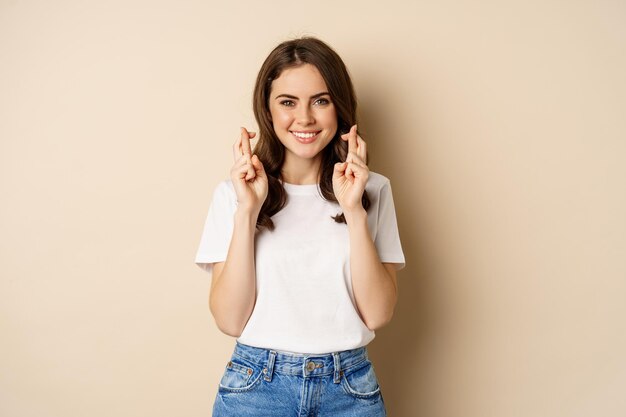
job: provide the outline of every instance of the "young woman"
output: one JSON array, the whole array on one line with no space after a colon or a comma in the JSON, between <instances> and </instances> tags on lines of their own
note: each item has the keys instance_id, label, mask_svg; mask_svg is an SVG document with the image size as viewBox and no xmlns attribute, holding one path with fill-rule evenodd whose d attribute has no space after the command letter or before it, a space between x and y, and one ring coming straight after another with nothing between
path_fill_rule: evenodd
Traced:
<instances>
[{"instance_id":1,"label":"young woman","mask_svg":"<svg viewBox=\"0 0 626 417\"><path fill-rule=\"evenodd\" d=\"M357 132L355 95L348 71L338 54L323 42L310 36L281 43L268 55L259 72L254 91L254 113L261 133L253 151L249 140L257 135L243 128L233 148L234 163L228 180L222 181L215 189L195 262L213 275L208 305L219 330L237 338L233 354L226 366L213 407L213 416L386 416L383 398L366 346L375 336L374 331L390 321L397 298L396 271L406 264L399 237L389 179L368 169L366 144Z\"/></svg>"}]
</instances>

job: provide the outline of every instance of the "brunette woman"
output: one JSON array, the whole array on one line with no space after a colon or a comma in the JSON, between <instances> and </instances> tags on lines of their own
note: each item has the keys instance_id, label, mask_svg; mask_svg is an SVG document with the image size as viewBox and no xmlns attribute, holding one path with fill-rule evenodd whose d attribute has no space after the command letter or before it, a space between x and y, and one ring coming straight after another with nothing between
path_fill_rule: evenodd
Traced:
<instances>
[{"instance_id":1,"label":"brunette woman","mask_svg":"<svg viewBox=\"0 0 626 417\"><path fill-rule=\"evenodd\" d=\"M367 168L367 145L358 133L356 116L357 102L350 76L338 53L322 41L311 36L282 42L268 55L258 74L254 91L254 114L260 130L254 151L249 142L257 134L242 128L233 148L234 163L228 180L222 181L215 189L195 262L212 274L209 302L211 312L220 331L237 338L232 355L225 367L213 408L213 416L386 416L384 398L366 348L378 329L391 321L397 298L396 271L405 266L389 179Z\"/></svg>"}]
</instances>

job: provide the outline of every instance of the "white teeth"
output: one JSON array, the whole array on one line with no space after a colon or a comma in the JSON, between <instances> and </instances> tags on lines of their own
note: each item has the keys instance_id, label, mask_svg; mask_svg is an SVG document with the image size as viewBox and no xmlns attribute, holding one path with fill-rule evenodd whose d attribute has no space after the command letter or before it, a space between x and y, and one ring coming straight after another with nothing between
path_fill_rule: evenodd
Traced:
<instances>
[{"instance_id":1,"label":"white teeth","mask_svg":"<svg viewBox=\"0 0 626 417\"><path fill-rule=\"evenodd\" d=\"M318 133L303 133L292 131L293 134L298 137L303 138L310 138L316 135Z\"/></svg>"}]
</instances>

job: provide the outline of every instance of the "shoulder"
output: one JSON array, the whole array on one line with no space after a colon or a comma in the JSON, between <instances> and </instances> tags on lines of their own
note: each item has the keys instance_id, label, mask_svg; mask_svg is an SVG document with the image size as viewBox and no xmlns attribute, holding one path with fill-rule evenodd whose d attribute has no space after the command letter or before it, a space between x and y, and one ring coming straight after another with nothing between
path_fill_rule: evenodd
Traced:
<instances>
[{"instance_id":1,"label":"shoulder","mask_svg":"<svg viewBox=\"0 0 626 417\"><path fill-rule=\"evenodd\" d=\"M382 189L390 186L390 180L384 175L371 171L369 173L368 181L366 185L366 191L373 193L378 193Z\"/></svg>"},{"instance_id":2,"label":"shoulder","mask_svg":"<svg viewBox=\"0 0 626 417\"><path fill-rule=\"evenodd\" d=\"M215 188L214 195L214 199L221 199L231 201L236 201L236 194L232 180L228 179L224 179L217 184Z\"/></svg>"},{"instance_id":3,"label":"shoulder","mask_svg":"<svg viewBox=\"0 0 626 417\"><path fill-rule=\"evenodd\" d=\"M216 190L220 190L224 192L230 192L235 193L234 186L231 179L224 179L217 184L216 189Z\"/></svg>"}]
</instances>

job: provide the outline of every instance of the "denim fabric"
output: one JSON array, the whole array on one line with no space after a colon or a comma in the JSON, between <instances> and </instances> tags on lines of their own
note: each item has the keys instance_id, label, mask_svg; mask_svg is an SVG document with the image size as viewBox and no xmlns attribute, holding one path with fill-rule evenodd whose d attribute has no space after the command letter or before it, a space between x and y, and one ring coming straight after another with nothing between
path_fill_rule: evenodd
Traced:
<instances>
[{"instance_id":1,"label":"denim fabric","mask_svg":"<svg viewBox=\"0 0 626 417\"><path fill-rule=\"evenodd\" d=\"M387 416L383 396L365 346L356 349L324 354L298 354L254 347L237 342L230 360L225 367L213 408L213 417L331 417L374 417Z\"/></svg>"}]
</instances>

